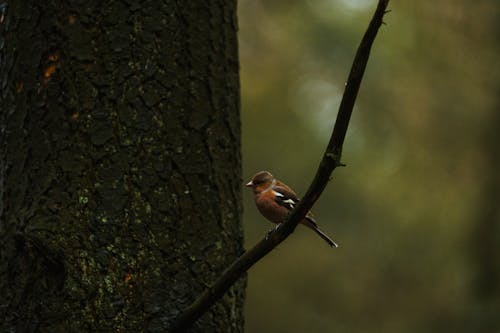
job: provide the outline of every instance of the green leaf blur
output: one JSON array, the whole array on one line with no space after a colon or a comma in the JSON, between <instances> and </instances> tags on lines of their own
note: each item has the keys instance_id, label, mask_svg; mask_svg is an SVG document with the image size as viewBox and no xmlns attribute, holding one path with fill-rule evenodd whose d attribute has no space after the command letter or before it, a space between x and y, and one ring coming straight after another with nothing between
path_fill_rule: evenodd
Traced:
<instances>
[{"instance_id":1,"label":"green leaf blur","mask_svg":"<svg viewBox=\"0 0 500 333\"><path fill-rule=\"evenodd\" d=\"M315 216L323 230L341 245L339 249L331 249L311 231L301 226L277 249L250 270L247 291L246 332L399 332L500 332L500 130L499 1L444 0L440 1L391 1L388 14L375 42L351 121L343 151L343 161L348 167L335 169L331 182L314 208ZM240 0L239 5L244 176L248 179L257 171L268 170L303 195L313 176L329 138L352 59L375 7L376 0L320 0L284 1ZM245 189L245 224L247 249L261 238L273 226L257 213L250 191Z\"/></svg>"}]
</instances>

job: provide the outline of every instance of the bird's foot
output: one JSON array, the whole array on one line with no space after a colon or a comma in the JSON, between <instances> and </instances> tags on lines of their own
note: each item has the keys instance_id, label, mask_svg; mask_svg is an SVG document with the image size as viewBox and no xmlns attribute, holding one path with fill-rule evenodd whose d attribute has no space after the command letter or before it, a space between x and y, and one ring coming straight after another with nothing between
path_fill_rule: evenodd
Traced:
<instances>
[{"instance_id":1,"label":"bird's foot","mask_svg":"<svg viewBox=\"0 0 500 333\"><path fill-rule=\"evenodd\" d=\"M281 225L281 223L277 223L279 224L276 224L276 226L269 230L266 234L265 239L268 240L272 233L278 230Z\"/></svg>"}]
</instances>

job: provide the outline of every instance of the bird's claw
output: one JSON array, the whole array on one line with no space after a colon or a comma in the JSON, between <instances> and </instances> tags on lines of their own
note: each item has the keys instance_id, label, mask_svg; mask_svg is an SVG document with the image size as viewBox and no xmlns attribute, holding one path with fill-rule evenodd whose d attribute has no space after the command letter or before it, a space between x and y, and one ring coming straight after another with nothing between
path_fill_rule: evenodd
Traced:
<instances>
[{"instance_id":1,"label":"bird's claw","mask_svg":"<svg viewBox=\"0 0 500 333\"><path fill-rule=\"evenodd\" d=\"M276 224L276 226L269 230L266 234L265 239L268 240L273 232L277 231L281 225L281 223L277 223L279 224Z\"/></svg>"}]
</instances>

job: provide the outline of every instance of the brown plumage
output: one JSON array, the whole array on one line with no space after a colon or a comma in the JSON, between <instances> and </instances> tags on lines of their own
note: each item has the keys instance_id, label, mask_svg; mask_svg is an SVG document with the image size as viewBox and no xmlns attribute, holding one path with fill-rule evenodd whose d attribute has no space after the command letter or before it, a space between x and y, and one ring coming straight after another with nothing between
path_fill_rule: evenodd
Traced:
<instances>
[{"instance_id":1,"label":"brown plumage","mask_svg":"<svg viewBox=\"0 0 500 333\"><path fill-rule=\"evenodd\" d=\"M253 176L251 181L246 184L246 186L252 188L256 205L261 214L270 221L278 224L284 222L290 212L299 200L295 192L288 186L282 182L274 178L272 174L266 171L262 171ZM320 229L309 211L305 218L300 222L314 231L326 242L333 247L337 247L337 244L322 231Z\"/></svg>"}]
</instances>

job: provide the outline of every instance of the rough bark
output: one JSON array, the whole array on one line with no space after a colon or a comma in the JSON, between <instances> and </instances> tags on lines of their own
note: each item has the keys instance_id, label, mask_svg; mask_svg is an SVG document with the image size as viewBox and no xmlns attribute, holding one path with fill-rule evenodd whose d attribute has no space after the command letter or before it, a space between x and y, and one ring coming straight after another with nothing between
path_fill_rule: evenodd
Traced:
<instances>
[{"instance_id":1,"label":"rough bark","mask_svg":"<svg viewBox=\"0 0 500 333\"><path fill-rule=\"evenodd\" d=\"M45 1L9 1L0 25L1 148L0 183L0 332L164 332L182 308L188 305L226 267L242 252L239 93L235 1L96 1ZM242 332L244 287L243 279L200 320L192 331L207 331Z\"/></svg>"}]
</instances>

